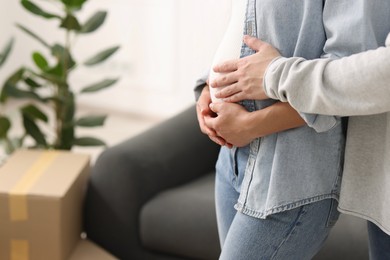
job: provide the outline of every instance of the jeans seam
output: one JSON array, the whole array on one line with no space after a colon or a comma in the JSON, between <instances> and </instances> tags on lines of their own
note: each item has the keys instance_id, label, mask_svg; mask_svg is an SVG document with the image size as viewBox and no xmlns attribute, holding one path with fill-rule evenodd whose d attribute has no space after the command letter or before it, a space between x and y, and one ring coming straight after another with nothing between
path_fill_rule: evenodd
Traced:
<instances>
[{"instance_id":1,"label":"jeans seam","mask_svg":"<svg viewBox=\"0 0 390 260\"><path fill-rule=\"evenodd\" d=\"M276 249L272 256L271 255L271 260L277 258L275 258L280 249L294 232L298 226L299 220L300 222L301 217L306 214L305 205L303 206L302 206L299 212L297 217L292 226L293 226L286 236Z\"/></svg>"},{"instance_id":2,"label":"jeans seam","mask_svg":"<svg viewBox=\"0 0 390 260\"><path fill-rule=\"evenodd\" d=\"M335 208L335 203L337 203L338 202L334 199L331 199L330 205L330 209L327 217L326 224L325 228L333 227L336 222L338 218L337 217L335 222L333 219L333 217L337 212L336 213L333 211L337 211L337 204Z\"/></svg>"}]
</instances>

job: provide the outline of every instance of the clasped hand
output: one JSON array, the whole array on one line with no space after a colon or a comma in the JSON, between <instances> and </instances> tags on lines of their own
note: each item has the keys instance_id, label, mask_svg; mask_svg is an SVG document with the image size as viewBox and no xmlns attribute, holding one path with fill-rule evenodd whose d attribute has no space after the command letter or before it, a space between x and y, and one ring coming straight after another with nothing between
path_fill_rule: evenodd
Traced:
<instances>
[{"instance_id":1,"label":"clasped hand","mask_svg":"<svg viewBox=\"0 0 390 260\"><path fill-rule=\"evenodd\" d=\"M197 115L201 131L209 136L211 140L222 146L226 146L230 148L234 145L238 147L244 146L251 142L253 139L257 138L255 128L258 123L253 117L253 114L245 110L242 106L234 103L246 99L256 100L267 99L263 89L263 79L266 69L272 60L280 55L278 51L270 45L256 38L248 36L244 36L244 43L257 52L255 54L239 59L224 62L215 66L212 70L222 74L211 83L212 87L219 88L215 96L226 102L216 103L211 103L210 93L207 85L203 90L197 104Z\"/></svg>"}]
</instances>

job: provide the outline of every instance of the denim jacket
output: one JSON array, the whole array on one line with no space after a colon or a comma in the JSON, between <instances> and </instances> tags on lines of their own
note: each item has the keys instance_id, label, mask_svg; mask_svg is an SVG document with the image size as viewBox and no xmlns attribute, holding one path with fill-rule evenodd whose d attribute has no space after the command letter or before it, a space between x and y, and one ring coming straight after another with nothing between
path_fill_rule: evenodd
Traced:
<instances>
[{"instance_id":1,"label":"denim jacket","mask_svg":"<svg viewBox=\"0 0 390 260\"><path fill-rule=\"evenodd\" d=\"M277 133L253 140L250 144L247 164L245 169L238 169L245 173L236 209L251 216L262 218L266 216L313 202L328 198L338 199L339 195L345 142L345 122L339 118L330 116L307 114L301 114L307 123L306 126ZM273 45L286 57L297 56L309 59L324 57L339 57L362 51L374 45L375 39L375 26L370 24L364 27L360 20L366 22L366 16L373 13L365 11L367 5L385 0L279 0L248 0L248 4L245 27L245 33L253 35ZM260 109L273 103L273 99L264 101L246 101L241 103L250 111ZM351 29L348 35L342 35L337 31L340 23L351 23ZM245 44L242 49L242 57L253 53ZM243 149L237 148L236 153L240 153ZM381 14L379 6L378 11Z\"/></svg>"}]
</instances>

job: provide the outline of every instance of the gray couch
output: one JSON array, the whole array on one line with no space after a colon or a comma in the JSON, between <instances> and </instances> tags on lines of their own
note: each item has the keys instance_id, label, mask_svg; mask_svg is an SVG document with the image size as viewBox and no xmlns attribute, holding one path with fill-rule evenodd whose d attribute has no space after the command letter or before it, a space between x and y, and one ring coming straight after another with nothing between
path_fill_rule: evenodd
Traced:
<instances>
[{"instance_id":1,"label":"gray couch","mask_svg":"<svg viewBox=\"0 0 390 260\"><path fill-rule=\"evenodd\" d=\"M88 237L120 259L131 260L218 259L220 249L218 240L214 206L214 167L219 148L199 131L194 105L187 110L141 134L103 152L94 166L87 190L84 213L84 226ZM351 260L368 259L366 225L364 221L353 217L342 215L333 230L324 247L314 259Z\"/></svg>"}]
</instances>

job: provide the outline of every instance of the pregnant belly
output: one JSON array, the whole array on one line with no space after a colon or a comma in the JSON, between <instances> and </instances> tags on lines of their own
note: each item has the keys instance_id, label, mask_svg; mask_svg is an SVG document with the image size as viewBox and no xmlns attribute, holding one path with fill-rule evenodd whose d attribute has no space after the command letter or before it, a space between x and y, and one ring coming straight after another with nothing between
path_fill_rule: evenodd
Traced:
<instances>
[{"instance_id":1,"label":"pregnant belly","mask_svg":"<svg viewBox=\"0 0 390 260\"><path fill-rule=\"evenodd\" d=\"M232 8L231 15L228 27L220 44L214 56L211 68L213 68L215 65L228 60L237 59L240 57L245 19L246 6L247 0L232 0ZM222 100L215 98L215 93L218 89L210 87L211 98L213 102L219 102ZM211 69L209 75L209 82L211 82L217 77L221 75L215 72Z\"/></svg>"}]
</instances>

